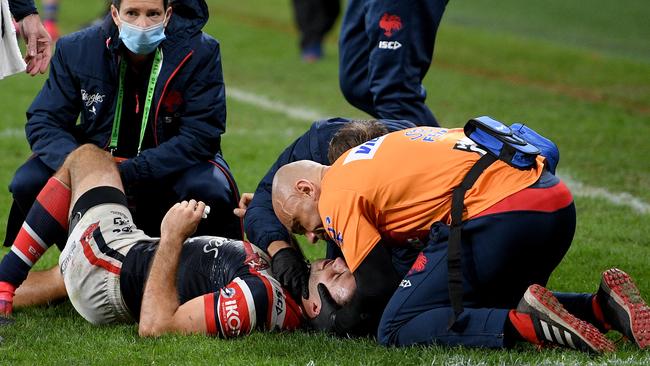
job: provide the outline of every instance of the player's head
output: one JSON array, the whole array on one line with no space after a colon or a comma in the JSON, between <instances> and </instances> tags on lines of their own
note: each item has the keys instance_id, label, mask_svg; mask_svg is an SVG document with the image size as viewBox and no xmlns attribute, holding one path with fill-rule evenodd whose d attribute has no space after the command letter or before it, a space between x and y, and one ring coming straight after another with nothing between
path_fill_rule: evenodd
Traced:
<instances>
[{"instance_id":1,"label":"player's head","mask_svg":"<svg viewBox=\"0 0 650 366\"><path fill-rule=\"evenodd\" d=\"M342 127L335 133L329 144L328 153L328 158L331 165L345 152L350 149L363 143L386 134L389 132L385 125L377 120L353 120Z\"/></svg>"},{"instance_id":2,"label":"player's head","mask_svg":"<svg viewBox=\"0 0 650 366\"><path fill-rule=\"evenodd\" d=\"M315 243L320 239L326 239L326 234L318 210L318 201L320 197L320 186L323 175L328 167L312 161L302 160L282 166L275 174L272 186L272 201L275 214L283 225L290 231L295 234L305 235L311 243Z\"/></svg>"},{"instance_id":3,"label":"player's head","mask_svg":"<svg viewBox=\"0 0 650 366\"><path fill-rule=\"evenodd\" d=\"M332 300L339 306L344 306L351 300L356 290L356 283L353 275L345 262L341 257L334 260L326 259L315 261L311 266L309 281L309 298L302 301L306 316L311 320L320 314L323 303L318 287L319 282L324 285Z\"/></svg>"}]
</instances>

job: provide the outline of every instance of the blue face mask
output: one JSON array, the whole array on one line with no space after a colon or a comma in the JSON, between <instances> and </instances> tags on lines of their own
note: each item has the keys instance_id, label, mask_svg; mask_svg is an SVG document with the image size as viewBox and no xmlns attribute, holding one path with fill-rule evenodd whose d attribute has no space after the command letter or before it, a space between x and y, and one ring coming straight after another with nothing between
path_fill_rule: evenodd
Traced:
<instances>
[{"instance_id":1,"label":"blue face mask","mask_svg":"<svg viewBox=\"0 0 650 366\"><path fill-rule=\"evenodd\" d=\"M152 53L166 37L164 33L164 27L165 19L160 23L144 28L136 26L121 20L118 16L121 22L121 27L119 33L119 37L127 48L135 54L144 55Z\"/></svg>"}]
</instances>

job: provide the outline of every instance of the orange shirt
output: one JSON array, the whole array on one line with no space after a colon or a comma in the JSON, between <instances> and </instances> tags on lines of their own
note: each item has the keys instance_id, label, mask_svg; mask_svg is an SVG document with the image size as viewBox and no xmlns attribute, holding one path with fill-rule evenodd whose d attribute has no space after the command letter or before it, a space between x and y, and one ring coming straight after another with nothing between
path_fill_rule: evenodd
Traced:
<instances>
[{"instance_id":1,"label":"orange shirt","mask_svg":"<svg viewBox=\"0 0 650 366\"><path fill-rule=\"evenodd\" d=\"M452 192L473 165L485 152L465 136L462 129L448 129L428 127L418 127L392 133L367 142L348 151L335 162L323 177L319 202L319 212L328 235L340 246L349 267L353 272L381 239L387 243L402 243L409 239L425 239L432 223L439 221L449 224ZM484 171L474 185L466 194L464 219L472 217L508 196L533 184L542 173L544 158L538 157L536 166L529 170L518 170L501 161L497 161Z\"/></svg>"}]
</instances>

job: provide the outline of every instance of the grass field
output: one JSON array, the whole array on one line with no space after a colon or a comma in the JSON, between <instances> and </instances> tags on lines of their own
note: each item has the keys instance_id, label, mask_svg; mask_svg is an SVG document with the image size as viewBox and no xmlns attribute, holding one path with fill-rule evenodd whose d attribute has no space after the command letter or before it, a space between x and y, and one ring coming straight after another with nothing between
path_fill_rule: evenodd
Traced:
<instances>
[{"instance_id":1,"label":"grass field","mask_svg":"<svg viewBox=\"0 0 650 366\"><path fill-rule=\"evenodd\" d=\"M472 116L489 115L509 123L522 120L558 143L562 154L558 174L569 181L576 197L578 224L573 246L550 280L549 288L564 291L589 292L596 290L600 272L617 265L633 275L647 300L650 296L650 27L650 4L644 0L575 2L556 0L540 2L451 0L439 31L434 61L425 82L428 93L427 102L444 126L459 126ZM139 339L135 326L93 327L86 323L66 301L56 306L18 310L14 326L0 328L0 365L31 364L403 364L457 365L582 364L637 365L650 364L650 351L641 352L622 340L615 354L593 357L574 351L538 350L526 344L507 351L430 347L391 349L378 346L368 340L347 340L306 333L282 334L256 334L244 339L225 341L199 336L169 336L158 339ZM288 0L209 0L211 19L205 30L221 41L224 72L228 95L228 129L222 145L242 191L251 191L282 149L309 126L311 116L365 117L345 102L338 89L336 35L327 38L326 58L318 64L306 65L299 60ZM25 111L46 78L21 75L0 81L0 186L7 187L14 171L30 154L24 135ZM101 1L62 0L61 25L64 32L72 32L101 12ZM4 231L11 195L4 188L0 190L0 236ZM52 249L37 267L43 269L55 264L58 253ZM308 247L308 254L314 258L322 254L322 247Z\"/></svg>"}]
</instances>

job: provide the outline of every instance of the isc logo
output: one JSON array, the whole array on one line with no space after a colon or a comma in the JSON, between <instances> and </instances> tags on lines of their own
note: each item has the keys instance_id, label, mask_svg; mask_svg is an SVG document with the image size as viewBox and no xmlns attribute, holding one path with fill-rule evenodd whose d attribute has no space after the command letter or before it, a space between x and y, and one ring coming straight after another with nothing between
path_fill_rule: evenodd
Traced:
<instances>
[{"instance_id":1,"label":"isc logo","mask_svg":"<svg viewBox=\"0 0 650 366\"><path fill-rule=\"evenodd\" d=\"M386 49L395 50L400 48L401 47L402 47L401 43L400 43L396 41L379 41L379 43L378 48L382 49Z\"/></svg>"}]
</instances>

